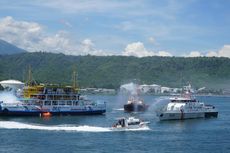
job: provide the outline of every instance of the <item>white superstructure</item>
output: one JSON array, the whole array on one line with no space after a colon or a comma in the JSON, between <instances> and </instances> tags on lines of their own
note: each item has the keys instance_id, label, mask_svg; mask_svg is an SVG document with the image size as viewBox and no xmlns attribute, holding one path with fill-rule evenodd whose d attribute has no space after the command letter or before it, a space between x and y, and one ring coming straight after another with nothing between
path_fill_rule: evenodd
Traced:
<instances>
[{"instance_id":1,"label":"white superstructure","mask_svg":"<svg viewBox=\"0 0 230 153\"><path fill-rule=\"evenodd\" d=\"M212 117L216 117L218 116L218 112L214 106L210 105L206 105L203 103L198 101L194 98L190 97L192 96L188 94L181 97L176 97L170 98L170 102L161 110L160 110L156 113L160 120L179 120L197 118Z\"/></svg>"}]
</instances>

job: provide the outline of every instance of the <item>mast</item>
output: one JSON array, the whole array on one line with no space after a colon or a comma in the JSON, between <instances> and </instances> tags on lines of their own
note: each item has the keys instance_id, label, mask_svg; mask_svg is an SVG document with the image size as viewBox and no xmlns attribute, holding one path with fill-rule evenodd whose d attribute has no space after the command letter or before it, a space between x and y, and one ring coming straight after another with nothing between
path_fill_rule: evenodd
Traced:
<instances>
[{"instance_id":1,"label":"mast","mask_svg":"<svg viewBox=\"0 0 230 153\"><path fill-rule=\"evenodd\" d=\"M77 73L75 69L74 68L72 79L72 84L73 82L72 87L74 91L78 91L77 78Z\"/></svg>"},{"instance_id":2,"label":"mast","mask_svg":"<svg viewBox=\"0 0 230 153\"><path fill-rule=\"evenodd\" d=\"M38 85L37 84L37 82L33 79L32 72L31 65L29 65L28 73L28 77L26 82L28 86Z\"/></svg>"},{"instance_id":3,"label":"mast","mask_svg":"<svg viewBox=\"0 0 230 153\"><path fill-rule=\"evenodd\" d=\"M27 82L29 86L32 84L32 76L31 65L29 65L28 76L28 82Z\"/></svg>"}]
</instances>

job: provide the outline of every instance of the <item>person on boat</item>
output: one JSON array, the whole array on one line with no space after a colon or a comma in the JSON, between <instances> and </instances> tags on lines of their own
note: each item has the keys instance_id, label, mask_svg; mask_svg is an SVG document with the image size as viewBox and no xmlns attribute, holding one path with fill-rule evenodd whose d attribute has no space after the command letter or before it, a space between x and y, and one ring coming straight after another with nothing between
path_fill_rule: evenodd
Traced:
<instances>
[{"instance_id":1,"label":"person on boat","mask_svg":"<svg viewBox=\"0 0 230 153\"><path fill-rule=\"evenodd\" d=\"M124 127L125 127L125 120L123 118L121 121L121 126Z\"/></svg>"}]
</instances>

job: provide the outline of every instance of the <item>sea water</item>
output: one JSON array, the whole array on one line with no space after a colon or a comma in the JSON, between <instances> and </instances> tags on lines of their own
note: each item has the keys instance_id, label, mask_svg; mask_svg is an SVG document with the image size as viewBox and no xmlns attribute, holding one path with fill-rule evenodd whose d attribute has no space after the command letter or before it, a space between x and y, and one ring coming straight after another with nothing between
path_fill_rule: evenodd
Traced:
<instances>
[{"instance_id":1,"label":"sea water","mask_svg":"<svg viewBox=\"0 0 230 153\"><path fill-rule=\"evenodd\" d=\"M207 104L215 105L219 111L219 115L218 118L203 119L196 119L180 121L160 121L156 116L155 112L158 108L167 103L167 97L149 96L142 96L146 104L150 105L149 110L143 113L124 113L123 106L127 101L119 101L126 98L119 98L116 96L106 96L98 95L96 96L89 96L89 98L102 100L107 102L107 111L105 115L87 116L54 116L49 118L31 117L0 117L0 152L6 153L24 152L22 153L31 152L35 153L44 152L54 153L65 152L72 153L87 152L89 153L110 152L155 153L163 153L167 152L192 153L202 152L207 153L211 152L217 153L224 152L230 152L230 97L205 97L207 96L197 97L200 101L203 101ZM118 118L125 116L135 116L144 120L151 122L148 128L118 131L111 130L111 127Z\"/></svg>"}]
</instances>

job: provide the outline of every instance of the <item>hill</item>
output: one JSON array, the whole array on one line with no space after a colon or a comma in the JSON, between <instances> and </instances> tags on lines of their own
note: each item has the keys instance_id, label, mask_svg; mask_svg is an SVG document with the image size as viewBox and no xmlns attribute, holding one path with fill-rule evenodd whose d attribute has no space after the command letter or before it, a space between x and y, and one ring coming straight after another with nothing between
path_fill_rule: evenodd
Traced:
<instances>
[{"instance_id":1,"label":"hill","mask_svg":"<svg viewBox=\"0 0 230 153\"><path fill-rule=\"evenodd\" d=\"M229 88L230 76L230 58L202 57L189 58L179 57L146 57L142 58L119 56L69 56L62 54L40 53L25 53L10 55L0 55L0 80L7 79L13 79L26 80L28 65L31 65L34 78L39 82L48 83L71 84L71 76L74 68L77 68L78 76L78 80L81 87L94 87L117 88L122 84L134 79L138 79L143 84L159 84L164 86L177 87L184 85L189 81L194 87L201 87L205 86L211 88Z\"/></svg>"},{"instance_id":2,"label":"hill","mask_svg":"<svg viewBox=\"0 0 230 153\"><path fill-rule=\"evenodd\" d=\"M5 41L0 39L0 54L12 54L26 52L26 51L15 46Z\"/></svg>"}]
</instances>

